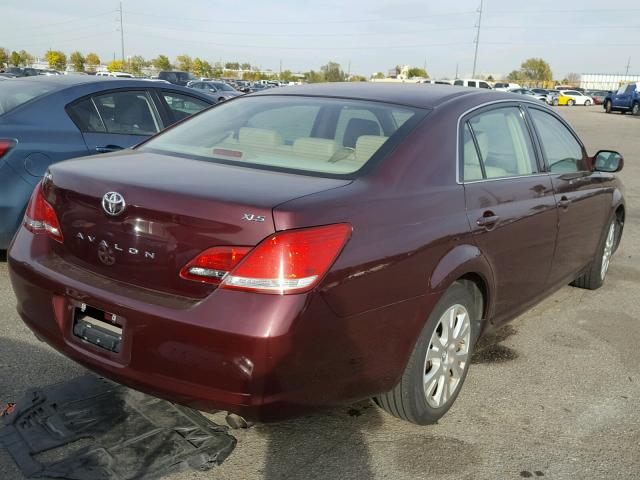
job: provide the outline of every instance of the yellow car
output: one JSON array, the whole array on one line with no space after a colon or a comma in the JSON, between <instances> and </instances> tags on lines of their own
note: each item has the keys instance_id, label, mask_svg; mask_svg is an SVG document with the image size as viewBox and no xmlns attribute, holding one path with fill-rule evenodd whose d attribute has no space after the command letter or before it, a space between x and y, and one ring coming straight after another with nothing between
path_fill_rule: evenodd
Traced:
<instances>
[{"instance_id":1,"label":"yellow car","mask_svg":"<svg viewBox=\"0 0 640 480\"><path fill-rule=\"evenodd\" d=\"M560 94L557 100L557 105L562 106L572 106L576 103L575 102L572 97L567 96Z\"/></svg>"}]
</instances>

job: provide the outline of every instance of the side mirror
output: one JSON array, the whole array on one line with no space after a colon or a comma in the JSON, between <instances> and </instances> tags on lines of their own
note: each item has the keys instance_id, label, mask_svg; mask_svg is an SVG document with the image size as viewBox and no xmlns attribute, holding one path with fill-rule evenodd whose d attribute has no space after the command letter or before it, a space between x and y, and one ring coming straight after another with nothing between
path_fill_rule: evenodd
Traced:
<instances>
[{"instance_id":1,"label":"side mirror","mask_svg":"<svg viewBox=\"0 0 640 480\"><path fill-rule=\"evenodd\" d=\"M597 152L594 158L594 170L596 171L612 173L619 172L623 168L624 162L622 155L618 152L605 150L602 150Z\"/></svg>"}]
</instances>

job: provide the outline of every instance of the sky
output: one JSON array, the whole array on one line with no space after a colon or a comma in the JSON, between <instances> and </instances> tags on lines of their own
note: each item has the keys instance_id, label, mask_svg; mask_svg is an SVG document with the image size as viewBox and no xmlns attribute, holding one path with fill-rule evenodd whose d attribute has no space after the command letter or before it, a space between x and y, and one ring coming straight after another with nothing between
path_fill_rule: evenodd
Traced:
<instances>
[{"instance_id":1,"label":"sky","mask_svg":"<svg viewBox=\"0 0 640 480\"><path fill-rule=\"evenodd\" d=\"M151 59L162 53L173 60L177 55L186 54L215 62L239 61L278 71L280 67L294 71L317 70L329 61L337 61L346 72L368 76L377 71L385 72L399 64L426 67L432 78L452 78L457 70L460 77L470 76L473 66L480 0L459 0L455 2L367 0L244 0L240 1L188 0L122 0L125 56L140 55ZM571 73L624 73L631 57L629 74L640 74L640 3L636 0L618 0L609 4L600 0L556 1L484 0L476 70L480 74L506 75L528 58L537 57L549 61L555 78L560 79ZM0 46L12 50L24 49L40 57L49 48L70 53L75 50L96 52L104 62L121 57L121 35L118 9L121 2L110 0L2 0L3 25L0 34Z\"/></svg>"}]
</instances>

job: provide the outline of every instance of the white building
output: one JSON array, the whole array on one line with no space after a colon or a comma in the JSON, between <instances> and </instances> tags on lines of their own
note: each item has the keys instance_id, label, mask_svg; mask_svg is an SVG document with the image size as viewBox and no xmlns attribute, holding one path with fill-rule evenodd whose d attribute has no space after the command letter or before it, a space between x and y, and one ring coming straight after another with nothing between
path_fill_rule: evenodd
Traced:
<instances>
[{"instance_id":1,"label":"white building","mask_svg":"<svg viewBox=\"0 0 640 480\"><path fill-rule=\"evenodd\" d=\"M616 90L623 84L635 82L640 82L640 75L608 74L598 74L589 73L580 75L580 87L586 89Z\"/></svg>"}]
</instances>

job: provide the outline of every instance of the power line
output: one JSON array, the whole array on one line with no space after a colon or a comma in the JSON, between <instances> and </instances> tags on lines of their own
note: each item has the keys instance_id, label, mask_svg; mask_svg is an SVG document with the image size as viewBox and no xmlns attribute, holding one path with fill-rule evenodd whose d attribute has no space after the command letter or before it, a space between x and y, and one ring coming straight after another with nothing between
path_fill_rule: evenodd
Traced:
<instances>
[{"instance_id":1,"label":"power line","mask_svg":"<svg viewBox=\"0 0 640 480\"><path fill-rule=\"evenodd\" d=\"M380 32L343 33L271 33L235 32L226 32L188 28L168 27L126 22L127 27L140 28L146 28L160 30L170 30L182 32L204 33L219 36L223 36L258 37L262 38L269 37L282 37L286 38L293 37L348 37L371 36L380 36ZM459 27L454 26L450 27L423 28L419 30L412 30L410 31L404 30L400 32L384 32L388 34L405 34L422 33L432 31L469 30L476 27L461 26Z\"/></svg>"},{"instance_id":2,"label":"power line","mask_svg":"<svg viewBox=\"0 0 640 480\"><path fill-rule=\"evenodd\" d=\"M267 25L316 25L320 23L326 24L376 23L409 20L427 19L435 17L464 15L477 13L474 11L460 11L458 12L444 12L421 16L416 16L389 18L350 20L321 20L299 21L276 21L258 20L254 21L250 20L236 20L224 18L224 24L244 24ZM216 23L217 19L191 18L153 14L146 12L127 11L129 15L141 16L184 21L212 23Z\"/></svg>"}]
</instances>

